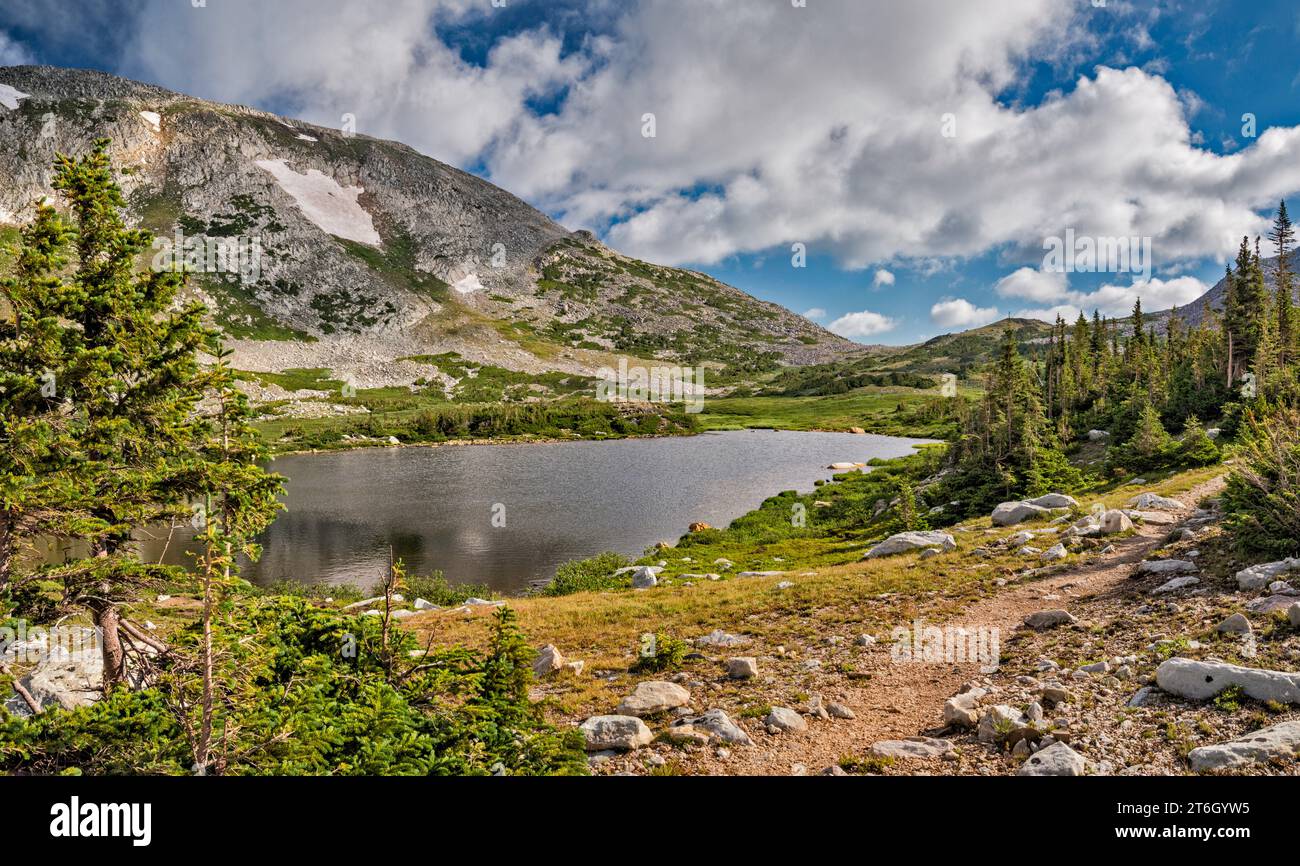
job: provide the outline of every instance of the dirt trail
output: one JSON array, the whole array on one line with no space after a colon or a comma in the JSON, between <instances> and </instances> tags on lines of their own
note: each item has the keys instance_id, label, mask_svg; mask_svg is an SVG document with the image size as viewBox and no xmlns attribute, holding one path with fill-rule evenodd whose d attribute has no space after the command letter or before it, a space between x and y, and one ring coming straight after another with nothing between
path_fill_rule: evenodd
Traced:
<instances>
[{"instance_id":1,"label":"dirt trail","mask_svg":"<svg viewBox=\"0 0 1300 866\"><path fill-rule=\"evenodd\" d=\"M838 691L833 688L825 692L825 700L845 703L856 712L856 720L827 722L813 720L807 733L756 737L756 748L733 749L729 758L719 759L710 751L686 762L691 773L758 775L790 775L795 764L803 764L811 775L835 764L845 755L863 755L878 740L914 737L942 727L942 705L965 683L981 675L976 664L894 663L890 657L891 647L883 640L858 667L871 675L869 679L848 681ZM974 604L959 617L945 622L927 621L927 625L999 629L1004 642L1028 614L1047 609L1067 609L1082 621L1089 618L1089 605L1122 588L1138 563L1147 557L1169 532L1170 527L1143 525L1133 537L1115 540L1115 552L1064 572L1013 586ZM1215 494L1224 487L1222 477L1198 486L1176 498L1193 509L1204 498Z\"/></svg>"}]
</instances>

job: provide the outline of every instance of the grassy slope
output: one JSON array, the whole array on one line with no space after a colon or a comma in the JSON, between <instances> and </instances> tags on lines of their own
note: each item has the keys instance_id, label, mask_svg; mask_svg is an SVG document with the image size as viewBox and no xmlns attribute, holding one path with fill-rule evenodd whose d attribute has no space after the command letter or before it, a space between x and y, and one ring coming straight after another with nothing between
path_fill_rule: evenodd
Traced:
<instances>
[{"instance_id":1,"label":"grassy slope","mask_svg":"<svg viewBox=\"0 0 1300 866\"><path fill-rule=\"evenodd\" d=\"M757 397L717 398L706 400L699 422L708 430L769 429L812 431L847 431L854 426L871 433L923 437L939 437L945 432L944 425L910 419L903 410L915 408L935 399L935 392L899 387L868 387L845 394L804 397ZM975 391L963 390L963 395L975 395Z\"/></svg>"}]
</instances>

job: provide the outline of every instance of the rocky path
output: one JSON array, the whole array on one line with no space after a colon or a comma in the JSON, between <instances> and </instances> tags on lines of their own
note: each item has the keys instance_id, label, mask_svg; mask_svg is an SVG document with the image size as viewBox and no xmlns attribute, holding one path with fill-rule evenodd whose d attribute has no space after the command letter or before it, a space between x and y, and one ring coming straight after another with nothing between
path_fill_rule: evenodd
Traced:
<instances>
[{"instance_id":1,"label":"rocky path","mask_svg":"<svg viewBox=\"0 0 1300 866\"><path fill-rule=\"evenodd\" d=\"M768 734L760 725L748 724L756 747L680 750L670 756L681 772L692 774L763 775L817 774L830 771L846 758L868 755L876 742L938 734L944 727L943 704L965 685L982 677L978 664L895 662L891 656L892 644L882 638L858 659L852 677L837 675L819 677L812 714L808 706L794 707L810 715L808 730ZM1141 525L1134 536L1113 540L1113 550L1034 578L1026 578L968 606L960 616L946 622L926 622L926 626L957 627L973 632L979 629L997 629L1004 645L1031 614L1049 609L1067 609L1082 622L1122 594L1137 565L1153 553L1169 533L1170 526ZM946 757L906 762L908 772L997 772L987 765L963 766L951 750ZM1177 498L1192 512L1198 502L1222 490L1222 478L1200 485ZM610 759L601 772L640 772L647 756L635 753ZM853 719L818 719L815 699L852 708ZM829 642L853 640L853 636L826 634ZM651 756L651 766L665 759Z\"/></svg>"}]
</instances>

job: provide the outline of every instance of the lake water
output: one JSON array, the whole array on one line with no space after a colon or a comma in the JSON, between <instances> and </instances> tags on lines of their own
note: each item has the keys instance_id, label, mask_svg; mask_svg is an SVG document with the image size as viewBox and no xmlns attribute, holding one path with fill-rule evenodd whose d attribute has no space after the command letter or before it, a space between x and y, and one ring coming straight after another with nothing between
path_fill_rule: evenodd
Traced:
<instances>
[{"instance_id":1,"label":"lake water","mask_svg":"<svg viewBox=\"0 0 1300 866\"><path fill-rule=\"evenodd\" d=\"M386 567L390 548L417 575L441 569L452 582L486 583L501 593L523 592L531 581L551 577L559 564L610 550L636 557L658 541L676 542L695 521L723 527L783 490L811 491L816 480L831 478L830 463L901 457L925 440L844 434L745 431L706 434L693 437L524 445L373 449L327 454L285 456L274 461L271 469L287 477L285 509L260 541L266 549L260 562L244 568L244 576L258 584L283 580L374 585ZM178 530L163 554L162 539L147 541L140 552L149 559L184 564L189 528Z\"/></svg>"}]
</instances>

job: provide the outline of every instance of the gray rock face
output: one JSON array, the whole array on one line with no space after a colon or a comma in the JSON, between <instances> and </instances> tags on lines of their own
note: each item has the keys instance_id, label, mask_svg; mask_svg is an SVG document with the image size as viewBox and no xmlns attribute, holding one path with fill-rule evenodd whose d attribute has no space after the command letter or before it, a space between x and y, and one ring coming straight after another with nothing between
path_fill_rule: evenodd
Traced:
<instances>
[{"instance_id":1,"label":"gray rock face","mask_svg":"<svg viewBox=\"0 0 1300 866\"><path fill-rule=\"evenodd\" d=\"M1300 603L1292 605L1288 610L1288 618L1289 622L1293 628L1300 628Z\"/></svg>"},{"instance_id":2,"label":"gray rock face","mask_svg":"<svg viewBox=\"0 0 1300 866\"><path fill-rule=\"evenodd\" d=\"M871 559L895 555L910 551L934 548L949 551L956 549L957 545L953 536L945 532L935 531L926 532L908 532L897 534L870 549L863 559Z\"/></svg>"},{"instance_id":3,"label":"gray rock face","mask_svg":"<svg viewBox=\"0 0 1300 866\"><path fill-rule=\"evenodd\" d=\"M589 718L579 727L585 738L586 751L602 751L606 750L629 751L643 747L653 741L653 734L639 717L612 715Z\"/></svg>"},{"instance_id":4,"label":"gray rock face","mask_svg":"<svg viewBox=\"0 0 1300 866\"><path fill-rule=\"evenodd\" d=\"M1083 776L1087 770L1087 760L1065 743L1055 743L1030 756L1021 766L1017 773L1018 776Z\"/></svg>"},{"instance_id":5,"label":"gray rock face","mask_svg":"<svg viewBox=\"0 0 1300 866\"><path fill-rule=\"evenodd\" d=\"M727 665L728 676L733 679L750 679L757 676L758 671L757 660L752 657L740 657L728 660Z\"/></svg>"},{"instance_id":6,"label":"gray rock face","mask_svg":"<svg viewBox=\"0 0 1300 866\"><path fill-rule=\"evenodd\" d=\"M774 707L763 721L765 725L783 732L802 732L808 729L807 722L800 714L788 708Z\"/></svg>"},{"instance_id":7,"label":"gray rock face","mask_svg":"<svg viewBox=\"0 0 1300 866\"><path fill-rule=\"evenodd\" d=\"M1038 631L1075 623L1077 619L1066 610L1047 610L1031 614L1024 619L1025 625Z\"/></svg>"},{"instance_id":8,"label":"gray rock face","mask_svg":"<svg viewBox=\"0 0 1300 866\"><path fill-rule=\"evenodd\" d=\"M1021 501L1003 503L997 506L991 515L993 524L997 526L1012 526L1033 519L1045 517L1050 515L1049 509Z\"/></svg>"},{"instance_id":9,"label":"gray rock face","mask_svg":"<svg viewBox=\"0 0 1300 866\"><path fill-rule=\"evenodd\" d=\"M1157 670L1157 685L1166 692L1194 700L1209 700L1228 687L1239 687L1251 698L1261 701L1275 701L1285 704L1300 704L1300 673L1290 673L1241 667L1221 662L1197 661L1180 657L1163 662Z\"/></svg>"},{"instance_id":10,"label":"gray rock face","mask_svg":"<svg viewBox=\"0 0 1300 866\"><path fill-rule=\"evenodd\" d=\"M1293 558L1270 563L1258 564L1239 571L1236 576L1239 587L1242 591L1256 591L1264 589L1271 583L1292 572L1300 571L1300 559Z\"/></svg>"},{"instance_id":11,"label":"gray rock face","mask_svg":"<svg viewBox=\"0 0 1300 866\"><path fill-rule=\"evenodd\" d=\"M1300 752L1300 721L1289 721L1263 729L1222 744L1193 749L1188 756L1192 769L1197 772L1238 768L1275 759L1295 759Z\"/></svg>"},{"instance_id":12,"label":"gray rock face","mask_svg":"<svg viewBox=\"0 0 1300 866\"><path fill-rule=\"evenodd\" d=\"M688 705L690 701L690 694L685 688L673 683L657 681L649 681L638 684L633 693L623 699L617 709L619 715L643 717L657 714Z\"/></svg>"},{"instance_id":13,"label":"gray rock face","mask_svg":"<svg viewBox=\"0 0 1300 866\"><path fill-rule=\"evenodd\" d=\"M689 727L695 730L704 732L722 742L737 745L752 746L753 742L747 733L732 721L722 709L712 709L700 716L687 718L675 722L673 727Z\"/></svg>"},{"instance_id":14,"label":"gray rock face","mask_svg":"<svg viewBox=\"0 0 1300 866\"><path fill-rule=\"evenodd\" d=\"M878 758L908 759L925 758L939 758L954 751L954 745L946 740L922 737L915 737L902 740L881 741L871 747L871 754Z\"/></svg>"},{"instance_id":15,"label":"gray rock face","mask_svg":"<svg viewBox=\"0 0 1300 866\"><path fill-rule=\"evenodd\" d=\"M90 705L102 698L103 676L102 651L96 646L84 651L69 653L56 649L40 660L30 673L18 680L44 710L59 708L70 710ZM9 709L19 715L31 715L30 709L24 700L15 694L15 698L5 704Z\"/></svg>"}]
</instances>

